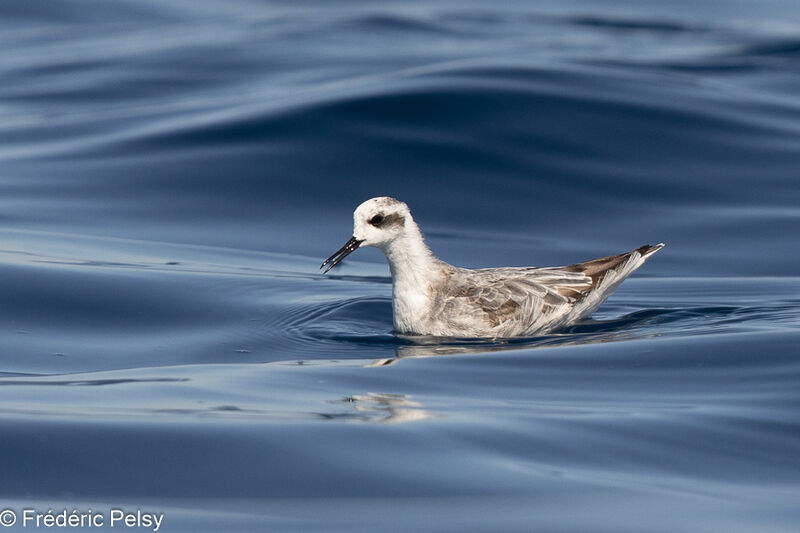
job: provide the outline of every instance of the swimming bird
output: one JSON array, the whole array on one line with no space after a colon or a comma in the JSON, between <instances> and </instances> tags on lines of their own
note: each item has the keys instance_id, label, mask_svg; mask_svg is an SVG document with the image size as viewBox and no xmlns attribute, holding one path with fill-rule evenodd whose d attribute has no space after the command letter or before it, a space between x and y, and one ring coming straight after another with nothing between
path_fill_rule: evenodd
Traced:
<instances>
[{"instance_id":1,"label":"swimming bird","mask_svg":"<svg viewBox=\"0 0 800 533\"><path fill-rule=\"evenodd\" d=\"M326 273L359 247L371 245L382 250L388 259L392 280L394 330L402 334L473 338L500 338L541 335L570 325L595 311L619 285L665 244L645 245L629 252L560 267L520 267L469 269L455 267L435 257L425 242L422 233L405 203L390 197L376 197L364 202L355 209L353 235L344 246L322 263Z\"/></svg>"}]
</instances>

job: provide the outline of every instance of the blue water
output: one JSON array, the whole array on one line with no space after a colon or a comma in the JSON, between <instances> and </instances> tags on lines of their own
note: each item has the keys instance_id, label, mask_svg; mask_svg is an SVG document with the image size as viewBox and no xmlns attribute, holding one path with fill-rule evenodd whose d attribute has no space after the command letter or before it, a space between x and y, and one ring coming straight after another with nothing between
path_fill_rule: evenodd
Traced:
<instances>
[{"instance_id":1,"label":"blue water","mask_svg":"<svg viewBox=\"0 0 800 533\"><path fill-rule=\"evenodd\" d=\"M109 512L113 508L165 513L160 531L301 531L796 532L800 526L800 76L800 5L794 0L677 2L559 1L490 3L469 1L345 2L8 0L0 3L0 439L0 508L14 511L21 531L23 509ZM398 337L392 333L389 271L379 251L361 249L324 278L317 266L350 236L354 206L373 195L394 195L409 204L435 252L447 262L466 267L567 264L662 241L668 243L590 319L556 335L499 342Z\"/></svg>"}]
</instances>

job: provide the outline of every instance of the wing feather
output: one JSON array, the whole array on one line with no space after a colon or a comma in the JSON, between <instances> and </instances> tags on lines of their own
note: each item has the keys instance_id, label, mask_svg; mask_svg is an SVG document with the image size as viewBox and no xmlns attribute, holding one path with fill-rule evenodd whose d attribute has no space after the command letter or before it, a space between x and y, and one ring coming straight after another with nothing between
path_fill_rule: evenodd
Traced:
<instances>
[{"instance_id":1,"label":"wing feather","mask_svg":"<svg viewBox=\"0 0 800 533\"><path fill-rule=\"evenodd\" d=\"M456 331L465 336L485 336L508 337L535 334L553 329L587 315L597 308L620 283L664 245L646 245L627 253L605 257L568 266L541 268L530 267L479 269L461 269L447 265L443 271L445 278L432 292L434 297L431 307L431 316L437 320L442 332Z\"/></svg>"},{"instance_id":2,"label":"wing feather","mask_svg":"<svg viewBox=\"0 0 800 533\"><path fill-rule=\"evenodd\" d=\"M503 335L521 334L536 329L538 323L546 325L558 320L560 316L568 312L571 305L580 295L582 290L591 285L592 280L581 273L551 269L526 268L513 268L462 270L463 275L456 277L459 282L450 284L445 291L447 297L442 307L443 315L448 317L451 327L464 328L476 323L493 329Z\"/></svg>"}]
</instances>

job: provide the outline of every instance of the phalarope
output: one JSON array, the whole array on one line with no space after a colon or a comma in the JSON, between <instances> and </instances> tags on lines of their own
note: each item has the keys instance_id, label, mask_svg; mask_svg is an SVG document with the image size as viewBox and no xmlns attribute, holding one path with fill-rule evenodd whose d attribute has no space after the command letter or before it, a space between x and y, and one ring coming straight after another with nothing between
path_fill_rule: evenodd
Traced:
<instances>
[{"instance_id":1,"label":"phalarope","mask_svg":"<svg viewBox=\"0 0 800 533\"><path fill-rule=\"evenodd\" d=\"M540 335L568 326L596 310L617 287L665 244L645 245L629 252L561 267L518 267L475 269L458 268L436 258L428 247L406 204L391 197L378 197L365 201L354 211L354 234L347 243L322 264L326 273L361 246L379 247L388 258L393 286L393 323L397 333L457 337L480 337L497 338Z\"/></svg>"}]
</instances>

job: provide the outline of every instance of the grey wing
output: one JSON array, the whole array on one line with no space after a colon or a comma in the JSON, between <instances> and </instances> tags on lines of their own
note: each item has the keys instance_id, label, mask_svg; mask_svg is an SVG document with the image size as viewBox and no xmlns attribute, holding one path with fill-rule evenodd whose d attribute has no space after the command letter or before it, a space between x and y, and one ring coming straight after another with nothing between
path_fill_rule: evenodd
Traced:
<instances>
[{"instance_id":1,"label":"grey wing","mask_svg":"<svg viewBox=\"0 0 800 533\"><path fill-rule=\"evenodd\" d=\"M570 311L573 301L579 298L582 290L591 285L591 279L581 273L567 272L551 269L523 268L503 268L464 271L459 283L451 287L443 311L453 325L463 329L471 324L481 324L495 335L503 336L528 335L551 326Z\"/></svg>"},{"instance_id":2,"label":"grey wing","mask_svg":"<svg viewBox=\"0 0 800 533\"><path fill-rule=\"evenodd\" d=\"M654 246L644 245L630 252L561 267L538 268L530 267L469 270L465 269L453 269L434 309L438 320L447 329L477 336L527 336L554 329L591 313L611 294L618 285L664 245L659 244Z\"/></svg>"}]
</instances>

